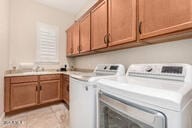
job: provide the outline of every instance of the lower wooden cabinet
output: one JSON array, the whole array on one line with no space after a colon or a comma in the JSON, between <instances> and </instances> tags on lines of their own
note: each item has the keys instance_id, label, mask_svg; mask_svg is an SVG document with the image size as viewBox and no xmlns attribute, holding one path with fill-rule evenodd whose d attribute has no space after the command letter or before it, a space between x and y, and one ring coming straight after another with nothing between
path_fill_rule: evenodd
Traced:
<instances>
[{"instance_id":1,"label":"lower wooden cabinet","mask_svg":"<svg viewBox=\"0 0 192 128\"><path fill-rule=\"evenodd\" d=\"M61 87L60 80L52 80L50 81L46 81L40 82L40 104L52 102L60 100L60 89Z\"/></svg>"},{"instance_id":2,"label":"lower wooden cabinet","mask_svg":"<svg viewBox=\"0 0 192 128\"><path fill-rule=\"evenodd\" d=\"M4 95L5 101L4 106L6 114L8 112L9 112L22 109L40 105L64 100L66 102L65 103L69 104L69 76L67 75L63 75L58 74L54 75L49 75L31 76L11 77L6 77L5 80L5 84L4 91L5 91Z\"/></svg>"},{"instance_id":3,"label":"lower wooden cabinet","mask_svg":"<svg viewBox=\"0 0 192 128\"><path fill-rule=\"evenodd\" d=\"M64 102L68 104L69 106L69 76L68 75L64 75L63 80L63 98Z\"/></svg>"},{"instance_id":4,"label":"lower wooden cabinet","mask_svg":"<svg viewBox=\"0 0 192 128\"><path fill-rule=\"evenodd\" d=\"M32 82L34 83L26 83L12 84L11 87L11 96L10 100L11 106L11 110L17 110L17 109L29 107L34 106L38 104L38 89L37 91L38 83L36 82Z\"/></svg>"}]
</instances>

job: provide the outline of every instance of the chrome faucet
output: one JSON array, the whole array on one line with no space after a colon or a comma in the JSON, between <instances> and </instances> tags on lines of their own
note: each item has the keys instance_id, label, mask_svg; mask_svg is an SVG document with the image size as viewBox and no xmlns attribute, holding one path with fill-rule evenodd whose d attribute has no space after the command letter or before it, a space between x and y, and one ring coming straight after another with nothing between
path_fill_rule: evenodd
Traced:
<instances>
[{"instance_id":1,"label":"chrome faucet","mask_svg":"<svg viewBox=\"0 0 192 128\"><path fill-rule=\"evenodd\" d=\"M44 71L44 68L38 65L37 66L33 68L34 73L35 72Z\"/></svg>"}]
</instances>

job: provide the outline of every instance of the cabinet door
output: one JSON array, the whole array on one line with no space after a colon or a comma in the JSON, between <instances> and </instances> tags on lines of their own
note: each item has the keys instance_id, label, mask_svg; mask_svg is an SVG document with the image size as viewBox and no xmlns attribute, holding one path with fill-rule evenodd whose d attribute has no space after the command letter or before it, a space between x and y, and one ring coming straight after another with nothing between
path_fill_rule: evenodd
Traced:
<instances>
[{"instance_id":1,"label":"cabinet door","mask_svg":"<svg viewBox=\"0 0 192 128\"><path fill-rule=\"evenodd\" d=\"M90 28L90 13L84 17L80 22L80 51L81 53L90 51L90 42L91 44L90 35L91 37L90 33L91 29Z\"/></svg>"},{"instance_id":2,"label":"cabinet door","mask_svg":"<svg viewBox=\"0 0 192 128\"><path fill-rule=\"evenodd\" d=\"M105 36L106 38L107 32L107 1L105 0L103 0L96 8L91 11L91 49L93 50L107 47L107 42Z\"/></svg>"},{"instance_id":3,"label":"cabinet door","mask_svg":"<svg viewBox=\"0 0 192 128\"><path fill-rule=\"evenodd\" d=\"M59 101L60 99L60 80L52 80L50 81L46 81L40 82L40 102L41 104L46 103L52 102L55 101Z\"/></svg>"},{"instance_id":4,"label":"cabinet door","mask_svg":"<svg viewBox=\"0 0 192 128\"><path fill-rule=\"evenodd\" d=\"M73 26L73 31L72 36L73 40L72 38L73 46L73 53L72 54L74 55L79 54L79 22L76 22Z\"/></svg>"},{"instance_id":5,"label":"cabinet door","mask_svg":"<svg viewBox=\"0 0 192 128\"><path fill-rule=\"evenodd\" d=\"M73 52L73 44L72 41L73 43L72 38L72 34L73 30L71 26L66 32L67 36L67 55L70 56Z\"/></svg>"},{"instance_id":6,"label":"cabinet door","mask_svg":"<svg viewBox=\"0 0 192 128\"><path fill-rule=\"evenodd\" d=\"M63 99L69 106L69 76L64 76L63 83Z\"/></svg>"},{"instance_id":7,"label":"cabinet door","mask_svg":"<svg viewBox=\"0 0 192 128\"><path fill-rule=\"evenodd\" d=\"M23 83L15 84L11 84L11 110L17 110L17 109L29 107L37 105L38 101L37 95L38 97L38 91L37 86L38 88L38 83L36 82L32 82L34 83Z\"/></svg>"},{"instance_id":8,"label":"cabinet door","mask_svg":"<svg viewBox=\"0 0 192 128\"><path fill-rule=\"evenodd\" d=\"M186 29L192 28L192 14L191 7L192 9L192 4L191 0L139 0L139 19L141 23L141 33L140 38L143 39L147 38L161 35L174 32L179 31Z\"/></svg>"},{"instance_id":9,"label":"cabinet door","mask_svg":"<svg viewBox=\"0 0 192 128\"><path fill-rule=\"evenodd\" d=\"M108 22L109 28L109 41L110 39L109 46L111 46L121 44L133 41L137 40L136 39L136 0L109 0L108 7L109 11L109 24Z\"/></svg>"}]
</instances>

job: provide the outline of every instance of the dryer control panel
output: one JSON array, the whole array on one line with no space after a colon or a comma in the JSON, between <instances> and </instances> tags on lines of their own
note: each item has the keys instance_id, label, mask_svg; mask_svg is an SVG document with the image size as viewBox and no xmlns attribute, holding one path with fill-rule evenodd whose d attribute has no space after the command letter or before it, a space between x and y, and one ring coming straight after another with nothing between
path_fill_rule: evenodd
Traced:
<instances>
[{"instance_id":1,"label":"dryer control panel","mask_svg":"<svg viewBox=\"0 0 192 128\"><path fill-rule=\"evenodd\" d=\"M170 63L172 64L134 64L130 66L127 72L127 76L143 77L148 78L163 79L168 80L185 81L192 81L192 66L188 64L176 64Z\"/></svg>"},{"instance_id":2,"label":"dryer control panel","mask_svg":"<svg viewBox=\"0 0 192 128\"><path fill-rule=\"evenodd\" d=\"M94 73L104 75L125 75L125 69L123 65L119 64L98 64L95 69L94 72Z\"/></svg>"}]
</instances>

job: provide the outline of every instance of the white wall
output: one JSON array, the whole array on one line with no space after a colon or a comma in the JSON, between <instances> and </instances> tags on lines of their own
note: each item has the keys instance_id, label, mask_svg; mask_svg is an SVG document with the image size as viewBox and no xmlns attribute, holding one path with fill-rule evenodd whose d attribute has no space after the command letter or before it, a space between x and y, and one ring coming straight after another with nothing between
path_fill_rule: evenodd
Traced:
<instances>
[{"instance_id":1,"label":"white wall","mask_svg":"<svg viewBox=\"0 0 192 128\"><path fill-rule=\"evenodd\" d=\"M187 39L189 40L184 40L173 42L158 44L133 48L122 50L111 52L86 56L76 58L75 61L75 67L80 68L87 68L92 69L97 65L95 64L104 63L120 63L126 66L127 68L130 64L137 63L187 63L192 64L192 39Z\"/></svg>"},{"instance_id":2,"label":"white wall","mask_svg":"<svg viewBox=\"0 0 192 128\"><path fill-rule=\"evenodd\" d=\"M4 71L7 69L8 65L8 36L9 20L9 0L0 0L0 56L1 54L0 61L0 121L3 113L4 107L4 87L3 83L4 77Z\"/></svg>"},{"instance_id":3,"label":"white wall","mask_svg":"<svg viewBox=\"0 0 192 128\"><path fill-rule=\"evenodd\" d=\"M36 26L37 22L41 22L53 25L59 26L60 32L59 53L60 57L59 55L60 64L53 65L49 65L48 67L55 68L59 67L59 66L69 62L70 63L72 62L66 58L66 35L65 31L74 21L74 16L73 16L62 11L57 9L51 8L49 7L36 2L35 0L11 0L11 4L10 29L10 59L9 57L10 63L10 67L14 66L18 66L20 62L29 62L27 63L34 62L36 59L36 43L37 45L36 38L36 31L37 33Z\"/></svg>"},{"instance_id":4,"label":"white wall","mask_svg":"<svg viewBox=\"0 0 192 128\"><path fill-rule=\"evenodd\" d=\"M80 12L75 15L75 19L77 20L79 18L86 12L90 9L88 8L90 8L99 0L90 0L81 10Z\"/></svg>"}]
</instances>

